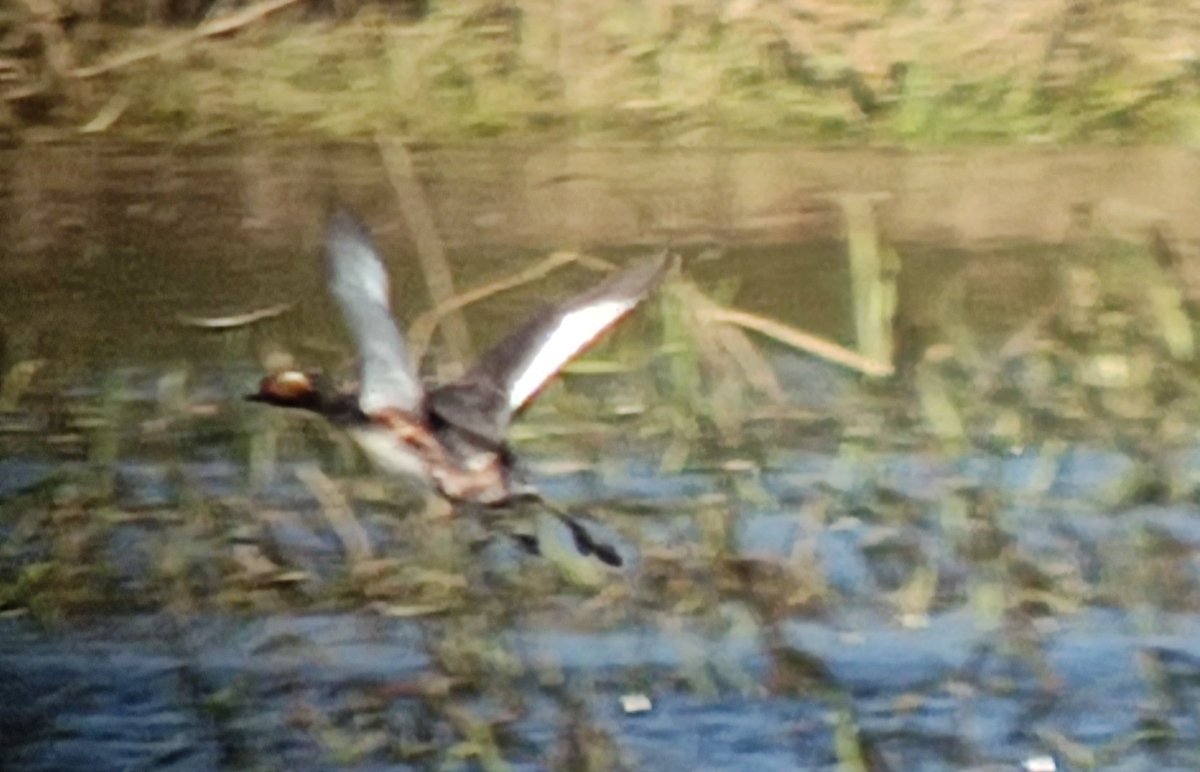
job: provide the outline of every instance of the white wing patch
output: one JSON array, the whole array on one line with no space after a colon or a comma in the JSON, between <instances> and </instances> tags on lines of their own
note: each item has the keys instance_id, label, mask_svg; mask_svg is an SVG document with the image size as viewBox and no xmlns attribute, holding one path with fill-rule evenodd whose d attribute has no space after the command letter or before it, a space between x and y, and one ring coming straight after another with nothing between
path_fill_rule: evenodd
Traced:
<instances>
[{"instance_id":1,"label":"white wing patch","mask_svg":"<svg viewBox=\"0 0 1200 772\"><path fill-rule=\"evenodd\" d=\"M575 311L565 314L532 359L514 380L509 396L509 408L515 411L524 404L573 357L577 354L607 328L636 305L636 300L616 300L590 305Z\"/></svg>"}]
</instances>

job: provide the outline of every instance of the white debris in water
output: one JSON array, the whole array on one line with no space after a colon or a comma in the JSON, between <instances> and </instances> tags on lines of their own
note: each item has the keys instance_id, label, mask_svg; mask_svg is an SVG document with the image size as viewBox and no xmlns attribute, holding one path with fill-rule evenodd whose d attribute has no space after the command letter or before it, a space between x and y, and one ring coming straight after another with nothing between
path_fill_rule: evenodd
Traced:
<instances>
[{"instance_id":1,"label":"white debris in water","mask_svg":"<svg viewBox=\"0 0 1200 772\"><path fill-rule=\"evenodd\" d=\"M1026 772L1056 772L1057 768L1056 763L1053 757L1047 755L1031 757L1023 762L1022 767Z\"/></svg>"},{"instance_id":2,"label":"white debris in water","mask_svg":"<svg viewBox=\"0 0 1200 772\"><path fill-rule=\"evenodd\" d=\"M901 626L907 629L924 629L929 627L930 621L929 617L926 613L912 612L900 614L898 620Z\"/></svg>"},{"instance_id":3,"label":"white debris in water","mask_svg":"<svg viewBox=\"0 0 1200 772\"><path fill-rule=\"evenodd\" d=\"M649 712L652 708L652 703L649 697L643 694L628 694L620 696L620 703L625 714L630 715L634 715Z\"/></svg>"}]
</instances>

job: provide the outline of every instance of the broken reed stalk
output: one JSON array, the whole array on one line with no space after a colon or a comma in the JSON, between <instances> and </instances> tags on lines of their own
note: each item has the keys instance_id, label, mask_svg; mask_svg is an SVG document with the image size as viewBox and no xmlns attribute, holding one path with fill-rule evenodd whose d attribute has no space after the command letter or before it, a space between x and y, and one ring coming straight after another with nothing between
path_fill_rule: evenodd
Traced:
<instances>
[{"instance_id":1,"label":"broken reed stalk","mask_svg":"<svg viewBox=\"0 0 1200 772\"><path fill-rule=\"evenodd\" d=\"M449 301L456 295L444 244L439 234L433 214L416 173L410 152L402 141L376 136L376 142L383 159L388 178L399 200L401 212L414 236L415 246L429 292L436 308ZM464 317L455 310L447 314L441 327L443 335L451 350L453 363L443 362L443 378L449 379L461 375L472 349L470 338Z\"/></svg>"},{"instance_id":2,"label":"broken reed stalk","mask_svg":"<svg viewBox=\"0 0 1200 772\"><path fill-rule=\"evenodd\" d=\"M889 377L895 372L891 363L875 360L835 343L777 321L744 311L723 307L713 302L712 314L715 320L752 330L788 346L870 377Z\"/></svg>"}]
</instances>

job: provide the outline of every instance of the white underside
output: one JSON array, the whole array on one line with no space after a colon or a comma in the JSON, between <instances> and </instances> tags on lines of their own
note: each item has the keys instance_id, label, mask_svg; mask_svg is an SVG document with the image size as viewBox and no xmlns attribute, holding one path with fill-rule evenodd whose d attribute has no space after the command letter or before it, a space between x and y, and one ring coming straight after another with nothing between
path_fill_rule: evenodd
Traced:
<instances>
[{"instance_id":1,"label":"white underside","mask_svg":"<svg viewBox=\"0 0 1200 772\"><path fill-rule=\"evenodd\" d=\"M557 325L540 345L537 353L522 372L514 379L510 392L510 409L517 410L527 401L561 368L583 348L615 321L630 310L635 303L631 300L615 300L587 306L563 316Z\"/></svg>"},{"instance_id":2,"label":"white underside","mask_svg":"<svg viewBox=\"0 0 1200 772\"><path fill-rule=\"evenodd\" d=\"M424 487L428 487L429 479L422 459L405 443L397 439L388 431L375 428L355 428L349 430L349 435L353 438L375 466L387 474L405 478Z\"/></svg>"}]
</instances>

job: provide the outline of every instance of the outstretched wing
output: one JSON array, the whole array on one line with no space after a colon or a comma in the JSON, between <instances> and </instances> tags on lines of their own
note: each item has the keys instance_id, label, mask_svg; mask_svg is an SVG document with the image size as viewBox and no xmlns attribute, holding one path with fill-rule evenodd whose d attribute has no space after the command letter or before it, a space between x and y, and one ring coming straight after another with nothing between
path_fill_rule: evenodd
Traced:
<instances>
[{"instance_id":1,"label":"outstretched wing","mask_svg":"<svg viewBox=\"0 0 1200 772\"><path fill-rule=\"evenodd\" d=\"M479 436L500 442L511 418L527 405L568 362L582 353L604 333L632 311L657 286L672 264L673 255L664 253L615 275L578 296L543 310L483 355L473 368L460 379L430 394L430 408L444 419Z\"/></svg>"},{"instance_id":2,"label":"outstretched wing","mask_svg":"<svg viewBox=\"0 0 1200 772\"><path fill-rule=\"evenodd\" d=\"M388 277L365 226L352 215L340 208L331 217L326 234L325 247L331 293L337 301L360 355L360 381L359 407L367 414L388 407L412 410L419 406L423 391L410 362L402 336L390 312Z\"/></svg>"}]
</instances>

